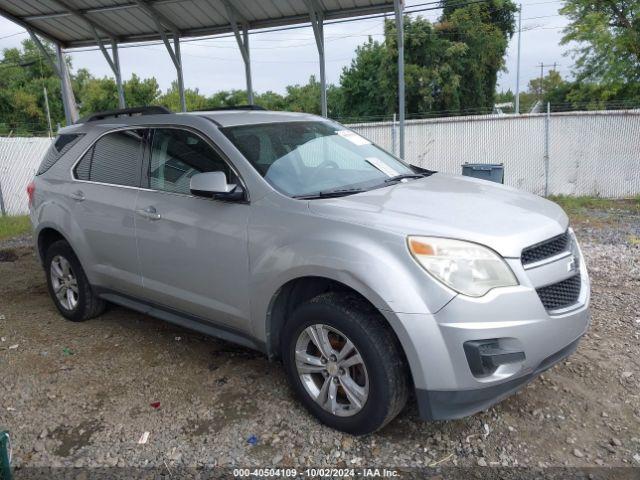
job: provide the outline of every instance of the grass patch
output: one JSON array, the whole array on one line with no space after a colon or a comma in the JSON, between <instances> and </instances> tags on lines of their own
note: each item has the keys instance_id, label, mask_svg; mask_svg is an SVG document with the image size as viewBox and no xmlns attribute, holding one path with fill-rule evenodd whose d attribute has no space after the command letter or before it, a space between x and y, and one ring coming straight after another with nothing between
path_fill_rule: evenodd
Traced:
<instances>
[{"instance_id":1,"label":"grass patch","mask_svg":"<svg viewBox=\"0 0 640 480\"><path fill-rule=\"evenodd\" d=\"M640 213L640 196L632 198L620 199L610 199L598 197L585 196L579 197L575 197L561 195L557 196L550 196L549 199L557 203L569 214L581 213L586 210L616 211L620 213L626 212L635 213Z\"/></svg>"},{"instance_id":2,"label":"grass patch","mask_svg":"<svg viewBox=\"0 0 640 480\"><path fill-rule=\"evenodd\" d=\"M31 232L31 224L28 216L24 215L25 216L0 216L0 240L1 240Z\"/></svg>"},{"instance_id":3,"label":"grass patch","mask_svg":"<svg viewBox=\"0 0 640 480\"><path fill-rule=\"evenodd\" d=\"M623 199L610 199L598 197L585 196L581 197L559 196L550 196L548 199L555 202L563 208L570 218L573 224L590 224L591 226L608 227L619 223L625 215L640 215L640 196Z\"/></svg>"}]
</instances>

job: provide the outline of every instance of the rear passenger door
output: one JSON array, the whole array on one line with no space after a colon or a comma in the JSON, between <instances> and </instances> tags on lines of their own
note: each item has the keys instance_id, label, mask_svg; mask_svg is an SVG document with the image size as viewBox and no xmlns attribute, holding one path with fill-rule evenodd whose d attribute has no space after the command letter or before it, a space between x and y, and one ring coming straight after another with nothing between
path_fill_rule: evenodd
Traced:
<instances>
[{"instance_id":1,"label":"rear passenger door","mask_svg":"<svg viewBox=\"0 0 640 480\"><path fill-rule=\"evenodd\" d=\"M84 240L80 250L84 250L83 266L87 272L92 284L134 295L140 294L142 287L136 244L134 207L140 185L143 153L146 131L141 129L124 129L108 133L99 138L74 166L73 173L75 181L69 185L68 200L72 215L79 226Z\"/></svg>"},{"instance_id":2,"label":"rear passenger door","mask_svg":"<svg viewBox=\"0 0 640 480\"><path fill-rule=\"evenodd\" d=\"M199 172L224 171L230 184L240 182L235 172L216 148L200 134L180 128L152 128L149 138L150 152L143 174L143 187L136 201L138 245L145 295L150 301L197 317L203 320L226 325L247 332L249 315L247 233L248 204L240 202L230 202L193 196L189 188L191 176Z\"/></svg>"}]
</instances>

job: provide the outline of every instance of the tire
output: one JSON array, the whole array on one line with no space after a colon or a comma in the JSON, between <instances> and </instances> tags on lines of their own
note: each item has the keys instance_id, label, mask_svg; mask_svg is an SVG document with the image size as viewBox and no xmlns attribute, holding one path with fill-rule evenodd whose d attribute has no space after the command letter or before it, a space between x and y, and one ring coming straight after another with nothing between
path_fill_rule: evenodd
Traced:
<instances>
[{"instance_id":1,"label":"tire","mask_svg":"<svg viewBox=\"0 0 640 480\"><path fill-rule=\"evenodd\" d=\"M68 243L64 240L60 240L53 243L46 251L44 265L49 293L55 305L62 316L71 321L78 322L84 321L100 315L105 309L106 305L105 301L96 296L77 257ZM63 291L63 298L59 297L55 290Z\"/></svg>"},{"instance_id":2,"label":"tire","mask_svg":"<svg viewBox=\"0 0 640 480\"><path fill-rule=\"evenodd\" d=\"M374 307L355 294L331 292L322 294L299 306L288 321L282 334L281 353L289 381L297 396L307 409L323 423L335 429L355 435L364 435L380 429L398 415L405 406L409 393L409 372L397 337L381 315ZM321 336L323 331L327 331L326 339L336 355L327 357L316 345L314 333ZM342 362L339 357L343 350L348 350L346 341L350 341L355 348ZM327 377L336 384L332 396L331 384L323 391Z\"/></svg>"}]
</instances>

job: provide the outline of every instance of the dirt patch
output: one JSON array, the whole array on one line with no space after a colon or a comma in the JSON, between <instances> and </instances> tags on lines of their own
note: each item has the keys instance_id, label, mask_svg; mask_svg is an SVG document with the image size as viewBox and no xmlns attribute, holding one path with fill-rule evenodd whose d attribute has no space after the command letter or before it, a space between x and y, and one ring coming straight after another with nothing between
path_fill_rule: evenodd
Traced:
<instances>
[{"instance_id":1,"label":"dirt patch","mask_svg":"<svg viewBox=\"0 0 640 480\"><path fill-rule=\"evenodd\" d=\"M15 262L18 258L18 256L15 250L11 249L2 249L4 250L0 250L0 262Z\"/></svg>"}]
</instances>

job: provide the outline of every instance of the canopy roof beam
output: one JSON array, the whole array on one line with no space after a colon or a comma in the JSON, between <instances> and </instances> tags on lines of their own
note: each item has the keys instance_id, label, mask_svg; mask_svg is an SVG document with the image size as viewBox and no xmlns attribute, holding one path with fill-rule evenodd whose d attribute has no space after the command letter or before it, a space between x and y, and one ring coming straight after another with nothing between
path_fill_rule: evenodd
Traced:
<instances>
[{"instance_id":1,"label":"canopy roof beam","mask_svg":"<svg viewBox=\"0 0 640 480\"><path fill-rule=\"evenodd\" d=\"M121 76L121 72L118 52L117 41L112 39L111 46L112 52L110 56L103 41L99 37L94 29L96 41L102 53L113 72L115 77L118 94L118 100L119 108L125 108L126 106Z\"/></svg>"},{"instance_id":2,"label":"canopy roof beam","mask_svg":"<svg viewBox=\"0 0 640 480\"><path fill-rule=\"evenodd\" d=\"M328 112L327 105L326 68L324 40L324 32L323 28L324 24L324 12L319 4L316 0L304 0L307 5L312 26L316 42L319 57L320 79L320 95L322 116L327 118Z\"/></svg>"},{"instance_id":3,"label":"canopy roof beam","mask_svg":"<svg viewBox=\"0 0 640 480\"><path fill-rule=\"evenodd\" d=\"M149 15L153 19L156 24L159 22L163 25L169 30L173 33L179 35L181 34L180 30L174 22L169 19L150 3L146 0L135 0L137 5Z\"/></svg>"},{"instance_id":4,"label":"canopy roof beam","mask_svg":"<svg viewBox=\"0 0 640 480\"><path fill-rule=\"evenodd\" d=\"M124 94L121 79L119 60L117 49L118 38L115 34L93 20L85 13L77 9L65 0L53 0L54 3L67 10L72 15L82 20L88 27L92 33L95 40L115 76L118 93L118 101L120 109L125 107ZM109 54L105 46L103 39L98 32L100 30L111 40L113 59Z\"/></svg>"},{"instance_id":5,"label":"canopy roof beam","mask_svg":"<svg viewBox=\"0 0 640 480\"><path fill-rule=\"evenodd\" d=\"M254 103L254 98L252 82L249 41L249 23L228 0L223 0L226 16L230 24L235 37L242 56L245 67L247 98L250 105ZM237 26L241 24L242 32Z\"/></svg>"},{"instance_id":6,"label":"canopy roof beam","mask_svg":"<svg viewBox=\"0 0 640 480\"><path fill-rule=\"evenodd\" d=\"M96 29L100 30L106 34L109 38L115 40L118 36L108 30L103 26L99 24L92 19L86 14L75 8L65 0L53 0L53 3L59 5L63 8L67 10L70 14L80 19L87 24L96 36Z\"/></svg>"},{"instance_id":7,"label":"canopy roof beam","mask_svg":"<svg viewBox=\"0 0 640 480\"><path fill-rule=\"evenodd\" d=\"M174 24L166 19L162 14L158 15L157 11L145 1L141 0L136 0L138 4L142 7L153 20L158 33L164 44L176 69L181 111L186 112L186 101L184 89L183 74L180 50L180 32ZM173 48L165 31L165 27L173 31Z\"/></svg>"}]
</instances>

